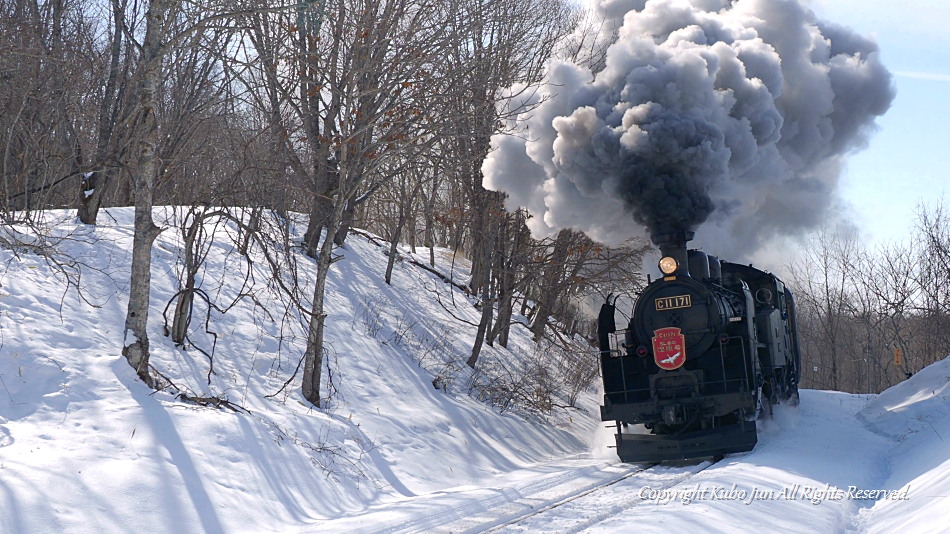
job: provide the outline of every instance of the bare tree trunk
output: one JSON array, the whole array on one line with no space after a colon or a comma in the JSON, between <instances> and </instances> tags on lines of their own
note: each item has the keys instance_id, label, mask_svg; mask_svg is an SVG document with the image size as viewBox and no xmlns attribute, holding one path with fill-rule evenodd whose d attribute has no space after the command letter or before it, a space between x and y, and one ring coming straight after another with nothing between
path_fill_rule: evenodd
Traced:
<instances>
[{"instance_id":1,"label":"bare tree trunk","mask_svg":"<svg viewBox=\"0 0 950 534\"><path fill-rule=\"evenodd\" d=\"M488 336L490 340L498 339L499 343L503 348L507 346L513 312L515 287L517 286L516 273L522 260L524 246L528 239L528 231L523 222L521 213L506 218L502 231L502 236L498 241L497 248L498 262L500 266L497 280L498 306L498 316L494 327ZM515 234L512 238L508 238L509 230ZM510 246L506 252L506 245L510 240Z\"/></svg>"},{"instance_id":2,"label":"bare tree trunk","mask_svg":"<svg viewBox=\"0 0 950 534\"><path fill-rule=\"evenodd\" d=\"M417 253L416 244L416 235L417 231L416 224L416 210L415 206L412 202L418 192L419 188L415 189L412 199L408 199L409 205L407 209L408 214L404 219L403 223L406 227L407 238L411 253L415 254Z\"/></svg>"},{"instance_id":3,"label":"bare tree trunk","mask_svg":"<svg viewBox=\"0 0 950 534\"><path fill-rule=\"evenodd\" d=\"M385 281L387 285L391 285L391 280L393 268L398 254L397 249L403 226L406 218L404 209L402 203L400 203L398 215L398 219L392 232L391 240L386 271L385 274Z\"/></svg>"},{"instance_id":4,"label":"bare tree trunk","mask_svg":"<svg viewBox=\"0 0 950 534\"><path fill-rule=\"evenodd\" d=\"M392 238L389 243L389 257L386 263L386 276L384 277L386 281L386 285L392 285L393 273L393 268L396 264L396 256L398 253L399 239L402 235L402 226L406 221L406 213L400 205L399 210L399 218L396 222L395 228L393 229Z\"/></svg>"},{"instance_id":5,"label":"bare tree trunk","mask_svg":"<svg viewBox=\"0 0 950 534\"><path fill-rule=\"evenodd\" d=\"M479 263L483 266L479 273L480 280L472 280L472 285L481 288L481 317L477 328L476 335L471 354L466 363L470 368L475 368L492 321L494 308L491 279L492 269L493 244L496 238L495 231L496 223L490 217L486 217L486 226L481 229L481 240L482 246L476 248L478 254L473 260L473 264Z\"/></svg>"},{"instance_id":6,"label":"bare tree trunk","mask_svg":"<svg viewBox=\"0 0 950 534\"><path fill-rule=\"evenodd\" d=\"M332 261L332 252L334 244L331 233L339 228L345 203L341 201L336 203L327 226L327 233L322 242L317 258L317 270L313 296L312 313L310 317L307 344L304 355L304 367L302 381L302 394L310 402L319 408L321 402L320 396L324 345L324 334L326 317L325 306L325 295L326 283Z\"/></svg>"},{"instance_id":7,"label":"bare tree trunk","mask_svg":"<svg viewBox=\"0 0 950 534\"><path fill-rule=\"evenodd\" d=\"M343 218L339 229L334 233L334 244L339 247L343 246L355 219L355 207L352 202L348 202L343 214Z\"/></svg>"},{"instance_id":8,"label":"bare tree trunk","mask_svg":"<svg viewBox=\"0 0 950 534\"><path fill-rule=\"evenodd\" d=\"M540 341L549 318L559 295L558 287L563 276L571 234L570 230L561 230L557 236L551 257L545 268L536 308L531 327L531 331L536 342Z\"/></svg>"},{"instance_id":9,"label":"bare tree trunk","mask_svg":"<svg viewBox=\"0 0 950 534\"><path fill-rule=\"evenodd\" d=\"M247 256L253 236L259 230L264 208L260 206L255 206L250 210L248 222L246 226L242 225L239 226L239 239L240 243L238 250L241 255Z\"/></svg>"},{"instance_id":10,"label":"bare tree trunk","mask_svg":"<svg viewBox=\"0 0 950 534\"><path fill-rule=\"evenodd\" d=\"M323 343L326 315L324 311L325 288L327 276L326 272L329 267L329 262L318 260L317 273L313 299L313 312L310 319L308 337L304 357L304 367L302 381L302 393L305 398L314 405L319 407L321 403L320 395L323 359ZM332 240L328 240L332 245Z\"/></svg>"},{"instance_id":11,"label":"bare tree trunk","mask_svg":"<svg viewBox=\"0 0 950 534\"><path fill-rule=\"evenodd\" d=\"M323 230L329 228L328 223L328 213L332 208L332 201L325 195L316 194L314 198L308 221L308 226L304 236L304 246L306 254L312 258L318 257L318 247Z\"/></svg>"},{"instance_id":12,"label":"bare tree trunk","mask_svg":"<svg viewBox=\"0 0 950 534\"><path fill-rule=\"evenodd\" d=\"M491 322L494 307L490 293L490 285L489 280L484 279L490 277L490 273L487 268L483 273L483 279L480 285L483 287L481 303L481 307L482 314L477 328L476 335L471 354L466 363L471 368L475 368Z\"/></svg>"},{"instance_id":13,"label":"bare tree trunk","mask_svg":"<svg viewBox=\"0 0 950 534\"><path fill-rule=\"evenodd\" d=\"M183 229L183 242L185 278L184 284L179 293L173 317L170 337L176 345L184 344L187 334L187 330L191 319L195 292L196 276L201 262L196 260L196 247L201 246L199 238L205 218L207 212L199 214L194 207L189 214L194 213L191 225L186 225Z\"/></svg>"},{"instance_id":14,"label":"bare tree trunk","mask_svg":"<svg viewBox=\"0 0 950 534\"><path fill-rule=\"evenodd\" d=\"M106 159L106 154L115 130L115 123L120 103L119 99L121 94L119 87L124 84L129 62L120 65L123 47L123 38L124 12L118 2L113 2L112 8L113 18L113 34L110 49L111 57L106 85L99 111L98 121L99 125L96 156L97 164L101 166ZM78 217L84 224L95 224L104 198L108 190L116 188L114 183L117 179L112 169L98 168L84 176L80 183ZM123 78L120 82L120 70L123 74Z\"/></svg>"},{"instance_id":15,"label":"bare tree trunk","mask_svg":"<svg viewBox=\"0 0 950 534\"><path fill-rule=\"evenodd\" d=\"M424 212L425 223L424 236L424 246L429 248L429 260L430 266L435 267L435 253L434 249L435 245L434 234L434 207L438 186L438 181L436 175L438 172L438 167L433 171L432 184L432 189L429 196L425 201Z\"/></svg>"},{"instance_id":16,"label":"bare tree trunk","mask_svg":"<svg viewBox=\"0 0 950 534\"><path fill-rule=\"evenodd\" d=\"M175 2L167 0L151 0L146 16L146 35L142 46L141 71L137 116L139 120L139 153L138 166L134 173L135 201L134 229L129 300L125 328L123 354L142 380L152 387L156 386L149 370L149 342L147 331L149 308L151 252L154 240L161 232L152 219L153 195L154 184L159 168L157 148L159 135L156 113L158 88L161 82L162 68L162 44L166 19Z\"/></svg>"}]
</instances>

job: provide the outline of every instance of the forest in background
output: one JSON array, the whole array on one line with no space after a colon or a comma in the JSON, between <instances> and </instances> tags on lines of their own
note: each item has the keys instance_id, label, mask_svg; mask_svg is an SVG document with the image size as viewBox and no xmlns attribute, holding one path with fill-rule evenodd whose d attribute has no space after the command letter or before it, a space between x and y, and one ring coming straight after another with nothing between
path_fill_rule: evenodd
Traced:
<instances>
[{"instance_id":1,"label":"forest in background","mask_svg":"<svg viewBox=\"0 0 950 534\"><path fill-rule=\"evenodd\" d=\"M366 229L389 242L389 265L381 277L389 283L398 245L451 248L472 262L471 279L458 281L482 313L466 363L475 368L483 344L506 344L509 328L522 320L538 342L559 342L560 331L594 337L587 304L612 293L635 294L645 281L640 262L649 245L636 241L608 248L568 229L543 239L530 236L524 211L507 212L503 195L483 188L481 166L490 149L490 139L511 117L504 105L513 87L529 93L541 82L545 61L564 56L595 70L602 64L611 29L565 0L405 0L201 1L167 0L0 0L0 191L1 245L17 246L26 228L41 236L44 210L74 210L79 221L95 226L105 206L135 206L135 234L124 355L146 384L165 387L149 364L148 315L152 242L160 232L180 232L184 245L170 338L186 344L196 298L204 298L196 281L209 236L202 228L210 221L226 221L239 229L243 252L254 246L270 259L274 284L310 322L299 387L308 401L320 406L324 347L326 273L353 228ZM950 353L950 225L942 211L921 207L919 232L911 241L882 250L864 250L855 234L823 230L806 240L789 282L798 299L804 387L877 392ZM153 206L178 205L186 215L178 228L159 228L153 218ZM317 272L313 288L296 285L297 269ZM300 237L290 231L297 214L304 215L308 230Z\"/></svg>"},{"instance_id":2,"label":"forest in background","mask_svg":"<svg viewBox=\"0 0 950 534\"><path fill-rule=\"evenodd\" d=\"M860 233L850 225L822 228L803 240L799 257L786 268L791 274L790 285L795 291L802 348L802 385L809 388L838 390L855 393L878 393L950 354L950 222L941 202L935 207L918 205L916 230L902 242L871 246L862 241Z\"/></svg>"}]
</instances>

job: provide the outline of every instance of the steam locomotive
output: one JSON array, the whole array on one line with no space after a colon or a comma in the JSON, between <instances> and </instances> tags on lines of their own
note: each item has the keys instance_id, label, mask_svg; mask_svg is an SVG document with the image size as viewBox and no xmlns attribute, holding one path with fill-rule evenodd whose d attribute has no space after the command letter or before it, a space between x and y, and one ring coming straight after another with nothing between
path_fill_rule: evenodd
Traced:
<instances>
[{"instance_id":1,"label":"steam locomotive","mask_svg":"<svg viewBox=\"0 0 950 534\"><path fill-rule=\"evenodd\" d=\"M800 357L793 296L783 282L771 274L749 266L726 262L697 250L687 250L686 244L693 236L693 232L675 232L650 236L662 253L659 268L663 276L648 284L635 301L631 320L625 329L616 329L615 306L608 297L599 314L598 331L604 392L601 420L617 422L616 449L621 460L627 462L653 462L721 455L751 450L757 442L756 418L771 415L772 406L781 401L797 405Z\"/></svg>"}]
</instances>

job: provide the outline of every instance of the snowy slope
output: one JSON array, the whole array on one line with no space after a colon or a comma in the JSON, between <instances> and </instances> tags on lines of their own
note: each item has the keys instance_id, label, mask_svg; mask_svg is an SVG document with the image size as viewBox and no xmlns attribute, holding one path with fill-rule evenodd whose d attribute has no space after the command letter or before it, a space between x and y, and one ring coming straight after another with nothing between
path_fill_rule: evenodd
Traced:
<instances>
[{"instance_id":1,"label":"snowy slope","mask_svg":"<svg viewBox=\"0 0 950 534\"><path fill-rule=\"evenodd\" d=\"M162 333L162 311L177 288L176 265L180 242L171 226L159 237L154 250L151 332L153 366L194 396L217 395L245 408L249 413L195 407L147 389L120 356L131 241L131 210L112 210L95 229L64 220L51 229L61 259L81 261L78 294L35 248L0 251L0 532L124 532L131 526L153 532L277 532L348 514L378 500L419 494L461 484L472 484L503 471L584 450L595 423L586 413L561 411L547 419L502 413L470 397L464 364L474 331L461 320L476 321L478 313L459 292L453 297L448 286L429 273L399 262L392 288L381 282L386 259L380 248L354 235L330 276L328 334L333 386L327 409L315 410L299 396L299 378L282 388L295 371L304 347L300 317L282 315L283 304L263 287L267 276L256 263L254 287L242 286L247 267L229 245L213 245L199 283L222 308L241 293L254 293L258 305L246 297L225 314L212 312L210 329L217 333L212 380L208 383L209 358L197 350L180 351ZM210 353L213 337L204 335L200 317L192 325L197 345ZM534 350L526 334L514 332L512 350L527 354ZM487 348L484 362L515 360L511 352ZM433 374L423 366L443 372L448 391L433 388ZM459 319L447 313L433 296L435 291ZM582 399L592 411L592 394Z\"/></svg>"},{"instance_id":2,"label":"snowy slope","mask_svg":"<svg viewBox=\"0 0 950 534\"><path fill-rule=\"evenodd\" d=\"M459 291L405 261L397 263L393 287L381 283L386 260L383 250L361 236L352 236L330 275L328 335L332 386L326 408L314 409L301 400L293 375L304 346L300 316L282 313L286 303L266 288L267 272L260 260L252 266L253 280L244 284L249 268L224 240L212 247L198 283L222 309L244 294L226 313L212 311L207 335L200 318L191 326L195 345L214 355L211 376L208 357L196 349L180 350L162 335L162 311L176 289L180 239L171 227L160 236L154 251L151 337L155 367L191 395L224 397L244 410L202 408L145 388L119 354L128 280L131 210L116 209L95 229L64 220L49 229L45 240L57 241L58 254L35 246L0 248L0 532L478 532L639 469L618 464L608 449L609 433L596 419L596 391L582 393L578 410L557 409L545 417L504 406L482 387L490 377L518 377L539 355L523 329L514 328L510 351L487 347L482 360L488 371L473 377L464 367L478 313ZM611 493L590 493L583 505L554 507L503 532L734 532L737 528L770 532L945 532L950 510L950 360L944 360L878 396L803 390L800 408L778 407L775 418L761 424L759 445L689 476L695 466L657 468L615 484ZM81 262L81 267L52 268L47 255ZM450 254L440 250L439 268L449 273ZM893 491L867 500L856 491ZM307 260L298 257L306 289ZM466 274L461 260L456 277Z\"/></svg>"}]
</instances>

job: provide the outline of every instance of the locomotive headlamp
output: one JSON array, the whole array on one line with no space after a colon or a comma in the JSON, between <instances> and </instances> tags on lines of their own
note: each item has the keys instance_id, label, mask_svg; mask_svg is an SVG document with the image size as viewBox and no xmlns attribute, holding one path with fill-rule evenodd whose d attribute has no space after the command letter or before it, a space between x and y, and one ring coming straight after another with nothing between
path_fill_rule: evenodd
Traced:
<instances>
[{"instance_id":1,"label":"locomotive headlamp","mask_svg":"<svg viewBox=\"0 0 950 534\"><path fill-rule=\"evenodd\" d=\"M676 259L669 256L667 256L662 258L659 262L659 268L662 273L666 275L671 275L676 272L678 267L678 263Z\"/></svg>"}]
</instances>

